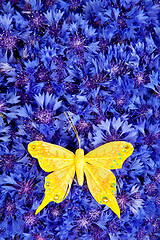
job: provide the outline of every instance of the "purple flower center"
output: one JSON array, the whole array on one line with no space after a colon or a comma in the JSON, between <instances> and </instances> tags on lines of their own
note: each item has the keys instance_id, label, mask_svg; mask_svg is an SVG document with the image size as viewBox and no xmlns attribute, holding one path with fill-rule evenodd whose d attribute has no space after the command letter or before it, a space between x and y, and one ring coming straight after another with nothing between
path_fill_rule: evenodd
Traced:
<instances>
[{"instance_id":1,"label":"purple flower center","mask_svg":"<svg viewBox=\"0 0 160 240\"><path fill-rule=\"evenodd\" d=\"M84 39L82 37L76 36L72 39L71 40L70 45L72 49L76 50L78 52L83 50L84 46Z\"/></svg>"},{"instance_id":2,"label":"purple flower center","mask_svg":"<svg viewBox=\"0 0 160 240\"><path fill-rule=\"evenodd\" d=\"M39 122L44 124L48 124L52 122L53 118L52 115L52 111L51 110L47 110L43 109L44 110L41 110L37 113L36 118L38 121Z\"/></svg>"},{"instance_id":3,"label":"purple flower center","mask_svg":"<svg viewBox=\"0 0 160 240\"><path fill-rule=\"evenodd\" d=\"M38 11L34 12L31 16L30 25L31 23L32 28L37 28L41 27L44 23L44 19L43 15L38 13Z\"/></svg>"},{"instance_id":4,"label":"purple flower center","mask_svg":"<svg viewBox=\"0 0 160 240\"><path fill-rule=\"evenodd\" d=\"M4 171L12 169L14 165L15 159L15 157L14 156L10 154L11 155L8 154L6 155L2 155L0 158L0 166L3 170Z\"/></svg>"},{"instance_id":5,"label":"purple flower center","mask_svg":"<svg viewBox=\"0 0 160 240\"><path fill-rule=\"evenodd\" d=\"M13 216L17 211L17 210L14 203L13 203L9 201L6 202L6 206L5 210L6 212L5 213L9 216Z\"/></svg>"},{"instance_id":6,"label":"purple flower center","mask_svg":"<svg viewBox=\"0 0 160 240\"><path fill-rule=\"evenodd\" d=\"M79 229L80 228L86 228L87 229L90 224L90 221L85 217L81 217L83 218L79 219L77 223Z\"/></svg>"},{"instance_id":7,"label":"purple flower center","mask_svg":"<svg viewBox=\"0 0 160 240\"><path fill-rule=\"evenodd\" d=\"M13 49L16 45L17 39L16 37L11 35L11 32L6 32L8 33L3 32L3 33L0 37L0 45L4 47L4 48L9 50L13 50Z\"/></svg>"},{"instance_id":8,"label":"purple flower center","mask_svg":"<svg viewBox=\"0 0 160 240\"><path fill-rule=\"evenodd\" d=\"M36 220L36 216L35 216L32 214L27 214L23 216L23 217L25 221L28 226L33 226L35 224Z\"/></svg>"},{"instance_id":9,"label":"purple flower center","mask_svg":"<svg viewBox=\"0 0 160 240\"><path fill-rule=\"evenodd\" d=\"M160 172L158 172L155 174L155 178L159 184L160 182Z\"/></svg>"},{"instance_id":10,"label":"purple flower center","mask_svg":"<svg viewBox=\"0 0 160 240\"><path fill-rule=\"evenodd\" d=\"M145 193L149 195L150 196L156 195L157 191L157 187L156 187L155 183L148 183L145 187Z\"/></svg>"}]
</instances>

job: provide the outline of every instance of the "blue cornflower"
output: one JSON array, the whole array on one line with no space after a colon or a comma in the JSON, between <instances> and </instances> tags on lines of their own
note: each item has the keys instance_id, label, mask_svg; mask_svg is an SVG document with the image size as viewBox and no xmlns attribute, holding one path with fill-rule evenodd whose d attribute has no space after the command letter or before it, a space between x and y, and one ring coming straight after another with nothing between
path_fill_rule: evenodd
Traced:
<instances>
[{"instance_id":1,"label":"blue cornflower","mask_svg":"<svg viewBox=\"0 0 160 240\"><path fill-rule=\"evenodd\" d=\"M50 96L47 92L47 94L42 93L44 94L35 95L35 99L37 104L40 109L41 107L41 111L39 108L39 113L37 117L36 115L36 119L42 123L48 123L52 121L52 114L51 109L54 112L59 108L61 107L61 101L58 101L58 98L56 98L51 94ZM46 118L43 118L43 113L45 114L46 111Z\"/></svg>"},{"instance_id":2,"label":"blue cornflower","mask_svg":"<svg viewBox=\"0 0 160 240\"><path fill-rule=\"evenodd\" d=\"M8 193L5 196L3 193L3 196L0 207L0 216L1 214L0 223L1 233L1 237L7 237L8 239L12 236L15 235L15 237L17 233L21 233L22 222L21 221L21 213L18 208L18 206L13 195L12 195Z\"/></svg>"},{"instance_id":3,"label":"blue cornflower","mask_svg":"<svg viewBox=\"0 0 160 240\"><path fill-rule=\"evenodd\" d=\"M38 31L39 35L42 36L44 35L46 28L45 30L46 26L45 18L43 14L44 13L41 13L37 10L34 11L33 10L29 16L29 28L34 31Z\"/></svg>"},{"instance_id":4,"label":"blue cornflower","mask_svg":"<svg viewBox=\"0 0 160 240\"><path fill-rule=\"evenodd\" d=\"M6 52L8 50L12 51L16 46L17 41L17 37L11 34L11 31L7 31L7 32L4 31L1 36L0 39L0 46L4 48Z\"/></svg>"},{"instance_id":5,"label":"blue cornflower","mask_svg":"<svg viewBox=\"0 0 160 240\"><path fill-rule=\"evenodd\" d=\"M150 182L146 184L144 189L145 193L146 194L150 196L154 196L158 195L158 190L156 184L154 182Z\"/></svg>"},{"instance_id":6,"label":"blue cornflower","mask_svg":"<svg viewBox=\"0 0 160 240\"><path fill-rule=\"evenodd\" d=\"M40 66L39 65L39 60L40 62L39 58L34 58L36 59L29 60L24 62L25 68L26 66L26 72L27 70L29 74L33 74L35 71L36 67Z\"/></svg>"},{"instance_id":7,"label":"blue cornflower","mask_svg":"<svg viewBox=\"0 0 160 240\"><path fill-rule=\"evenodd\" d=\"M14 149L10 151L7 147L2 146L2 148L0 152L0 174L6 173L4 174L10 175L10 172L14 172L17 171L18 168L19 156L16 156L14 152Z\"/></svg>"},{"instance_id":8,"label":"blue cornflower","mask_svg":"<svg viewBox=\"0 0 160 240\"><path fill-rule=\"evenodd\" d=\"M54 117L56 113L56 111L60 108L62 104L61 101L58 101L58 98L47 92L46 94L39 94L34 96L34 101L33 108L31 104L28 107L27 103L24 107L22 107L18 110L17 114L22 117L22 122L23 122L22 128L23 128L25 132L31 134L29 139L36 140L34 139L44 140L48 137L48 141L52 140L53 135L55 134ZM24 120L23 118L24 116L25 118ZM24 136L24 131L23 134Z\"/></svg>"},{"instance_id":9,"label":"blue cornflower","mask_svg":"<svg viewBox=\"0 0 160 240\"><path fill-rule=\"evenodd\" d=\"M24 71L21 69L22 70L17 72L17 73L15 85L17 88L28 88L29 80L30 80L28 72Z\"/></svg>"},{"instance_id":10,"label":"blue cornflower","mask_svg":"<svg viewBox=\"0 0 160 240\"><path fill-rule=\"evenodd\" d=\"M159 138L159 132L160 134L159 124L157 123L153 123L149 121L143 120L145 121L139 121L139 122L137 126L134 126L139 130L140 134L139 143L143 142L141 141L145 142L145 144L149 146L157 151L158 151L157 146L158 148Z\"/></svg>"},{"instance_id":11,"label":"blue cornflower","mask_svg":"<svg viewBox=\"0 0 160 240\"><path fill-rule=\"evenodd\" d=\"M112 119L104 121L102 120L100 124L96 127L94 127L94 139L93 143L96 147L97 146L109 141L118 141L123 140L131 142L134 142L137 138L137 132L133 126L126 121L120 118L117 119L115 118Z\"/></svg>"},{"instance_id":12,"label":"blue cornflower","mask_svg":"<svg viewBox=\"0 0 160 240\"><path fill-rule=\"evenodd\" d=\"M44 64L45 67L49 68L51 63L54 56L56 56L56 48L54 47L46 47L45 45L44 49L41 50L41 60Z\"/></svg>"},{"instance_id":13,"label":"blue cornflower","mask_svg":"<svg viewBox=\"0 0 160 240\"><path fill-rule=\"evenodd\" d=\"M134 215L138 215L141 208L143 208L144 202L144 201L140 196L138 193L139 189L139 187L138 186L134 186L129 190L131 191L126 191L122 189L121 190L119 189L121 192L117 194L117 198L120 209L122 214L126 214L126 211L131 211Z\"/></svg>"},{"instance_id":14,"label":"blue cornflower","mask_svg":"<svg viewBox=\"0 0 160 240\"><path fill-rule=\"evenodd\" d=\"M64 19L63 20L64 12L65 11L61 11L58 7L56 3L52 6L52 8L45 12L47 13L44 14L46 18L48 23L49 35L51 37L55 37L53 38L59 39L59 38L61 35L61 30Z\"/></svg>"},{"instance_id":15,"label":"blue cornflower","mask_svg":"<svg viewBox=\"0 0 160 240\"><path fill-rule=\"evenodd\" d=\"M17 210L16 207L15 202L13 202L13 201L10 194L9 194L5 197L4 202L3 206L5 207L1 207L0 212L1 210L1 220L2 222L5 218L6 217L10 222L11 220L11 218L16 219L17 216L16 215Z\"/></svg>"},{"instance_id":16,"label":"blue cornflower","mask_svg":"<svg viewBox=\"0 0 160 240\"><path fill-rule=\"evenodd\" d=\"M3 29L8 30L14 26L10 23L12 23L12 19L11 14L6 15L6 14L2 16L0 16L0 24Z\"/></svg>"},{"instance_id":17,"label":"blue cornflower","mask_svg":"<svg viewBox=\"0 0 160 240\"><path fill-rule=\"evenodd\" d=\"M43 222L37 218L39 217L35 215L34 211L30 210L31 211L26 211L28 212L23 213L22 217L23 223L23 233L27 233L32 231L30 230L32 230L38 226L39 228L40 226L43 227Z\"/></svg>"},{"instance_id":18,"label":"blue cornflower","mask_svg":"<svg viewBox=\"0 0 160 240\"><path fill-rule=\"evenodd\" d=\"M13 119L16 119L17 117L16 111L17 111L19 107L18 105L20 101L19 98L20 97L13 92L8 93L10 92L7 93L5 94L0 94L1 98L0 103L0 112L2 117L6 118L8 123Z\"/></svg>"},{"instance_id":19,"label":"blue cornflower","mask_svg":"<svg viewBox=\"0 0 160 240\"><path fill-rule=\"evenodd\" d=\"M49 71L42 65L40 65L34 74L35 80L37 82L46 82L52 80L50 79L51 77L51 71Z\"/></svg>"},{"instance_id":20,"label":"blue cornflower","mask_svg":"<svg viewBox=\"0 0 160 240\"><path fill-rule=\"evenodd\" d=\"M10 127L6 125L8 124L6 124L3 122L2 121L0 128L0 140L6 142L10 141L10 136L9 131L10 133Z\"/></svg>"},{"instance_id":21,"label":"blue cornflower","mask_svg":"<svg viewBox=\"0 0 160 240\"><path fill-rule=\"evenodd\" d=\"M22 14L17 13L17 15L14 15L13 10L15 9L11 8L10 2L9 1L7 5L3 5L4 11L6 6L7 10L9 11L3 15L0 16L1 35L0 40L0 47L2 56L6 55L5 54L9 55L6 57L10 58L8 57L14 58L12 57L19 58L20 58L20 56L23 52L23 48L26 43L26 39L27 41L29 34L29 30L28 32L26 28L26 33L23 32L27 24L27 21L20 15Z\"/></svg>"}]
</instances>

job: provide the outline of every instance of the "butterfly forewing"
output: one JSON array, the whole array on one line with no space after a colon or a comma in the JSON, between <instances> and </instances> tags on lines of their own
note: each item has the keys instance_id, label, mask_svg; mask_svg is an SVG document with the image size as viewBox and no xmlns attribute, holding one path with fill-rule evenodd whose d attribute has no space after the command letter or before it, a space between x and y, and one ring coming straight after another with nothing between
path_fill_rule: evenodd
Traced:
<instances>
[{"instance_id":1,"label":"butterfly forewing","mask_svg":"<svg viewBox=\"0 0 160 240\"><path fill-rule=\"evenodd\" d=\"M28 146L28 150L31 155L36 158L37 158L42 169L47 172L55 171L61 169L70 165L74 164L74 154L70 151L60 146L48 143L41 141L33 141L35 142L31 142Z\"/></svg>"},{"instance_id":2,"label":"butterfly forewing","mask_svg":"<svg viewBox=\"0 0 160 240\"><path fill-rule=\"evenodd\" d=\"M132 153L134 149L132 145L132 144L129 143L124 141L117 141L113 142L110 142L103 145L93 150L87 154L85 156L85 161L90 164L91 164L100 168L113 169L117 169L121 168L124 162Z\"/></svg>"},{"instance_id":3,"label":"butterfly forewing","mask_svg":"<svg viewBox=\"0 0 160 240\"><path fill-rule=\"evenodd\" d=\"M114 175L110 170L104 169L98 169L97 167L87 163L85 163L85 167L84 169L87 181L88 186L90 191L92 195L99 204L104 204L111 208L113 212L115 212L118 216L120 219L120 210L114 194L116 190L116 179Z\"/></svg>"},{"instance_id":4,"label":"butterfly forewing","mask_svg":"<svg viewBox=\"0 0 160 240\"><path fill-rule=\"evenodd\" d=\"M45 190L45 196L43 200L43 201L39 207L36 212L36 214L40 212L49 202L53 201L57 203L59 203L63 201L67 196L70 190L71 186L75 173L75 167L76 166L72 165L68 167L66 167L57 171L53 172L46 177L45 180L45 186L44 184Z\"/></svg>"}]
</instances>

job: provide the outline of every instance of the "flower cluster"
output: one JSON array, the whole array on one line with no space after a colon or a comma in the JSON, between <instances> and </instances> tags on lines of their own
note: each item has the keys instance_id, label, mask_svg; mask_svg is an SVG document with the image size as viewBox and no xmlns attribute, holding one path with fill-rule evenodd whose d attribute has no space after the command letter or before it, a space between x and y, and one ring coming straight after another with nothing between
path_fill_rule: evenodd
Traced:
<instances>
[{"instance_id":1,"label":"flower cluster","mask_svg":"<svg viewBox=\"0 0 160 240\"><path fill-rule=\"evenodd\" d=\"M59 240L90 239L100 240L127 239L139 240L144 239L160 240L160 149L160 113L159 109L160 93L159 77L160 45L160 25L159 16L160 6L158 1L136 0L43 0L29 0L25 1L13 0L0 1L0 132L0 233L1 239L31 239L36 240L55 239ZM89 192L86 181L82 187L78 186L75 177L68 197L59 205L53 202L46 206L39 214L35 216L35 211L40 204L44 195L44 181L46 174L40 167L36 159L30 156L27 150L27 145L34 140L40 140L56 144L66 148L74 152L78 147L78 141L64 113L69 111L78 132L82 147L86 153L103 144L112 141L127 141L133 144L135 150L132 155L126 160L122 168L114 171L117 181L117 189L116 196L121 212L121 220L106 206L97 204Z\"/></svg>"}]
</instances>

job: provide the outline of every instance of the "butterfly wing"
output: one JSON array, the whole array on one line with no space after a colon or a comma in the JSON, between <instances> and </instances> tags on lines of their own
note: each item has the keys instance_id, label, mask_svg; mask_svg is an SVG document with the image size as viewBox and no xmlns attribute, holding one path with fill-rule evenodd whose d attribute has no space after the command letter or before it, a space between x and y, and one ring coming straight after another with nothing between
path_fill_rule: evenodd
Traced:
<instances>
[{"instance_id":1,"label":"butterfly wing","mask_svg":"<svg viewBox=\"0 0 160 240\"><path fill-rule=\"evenodd\" d=\"M113 142L110 142L103 145L93 150L87 154L85 156L85 161L90 164L96 166L100 168L113 169L117 169L121 168L124 162L132 153L134 149L132 145L132 144L129 143L124 141L117 141Z\"/></svg>"},{"instance_id":2,"label":"butterfly wing","mask_svg":"<svg viewBox=\"0 0 160 240\"><path fill-rule=\"evenodd\" d=\"M34 157L38 159L40 166L44 171L48 172L55 171L74 164L74 154L70 151L60 146L48 143L41 141L36 141L29 143L28 148L29 153Z\"/></svg>"},{"instance_id":3,"label":"butterfly wing","mask_svg":"<svg viewBox=\"0 0 160 240\"><path fill-rule=\"evenodd\" d=\"M103 145L97 148L85 155L85 173L87 180L88 186L91 193L98 203L103 204L105 204L111 208L118 216L120 219L120 210L114 194L116 190L116 179L114 175L109 169L117 169L121 168L124 162L132 153L134 149L132 145L132 144L129 143L124 141L114 141L116 142L111 142Z\"/></svg>"},{"instance_id":4,"label":"butterfly wing","mask_svg":"<svg viewBox=\"0 0 160 240\"><path fill-rule=\"evenodd\" d=\"M111 171L106 169L98 168L97 167L87 163L85 163L84 171L86 176L88 186L90 191L92 195L99 204L104 204L111 208L113 212L115 212L118 216L120 219L120 210L114 194L116 190L116 179L114 175Z\"/></svg>"},{"instance_id":5,"label":"butterfly wing","mask_svg":"<svg viewBox=\"0 0 160 240\"><path fill-rule=\"evenodd\" d=\"M51 173L45 179L45 186L44 184L45 190L45 196L41 204L36 211L35 215L36 214L38 214L49 202L53 201L57 203L59 203L63 201L67 196L70 190L71 186L75 173L75 165L71 165L69 166Z\"/></svg>"},{"instance_id":6,"label":"butterfly wing","mask_svg":"<svg viewBox=\"0 0 160 240\"><path fill-rule=\"evenodd\" d=\"M67 196L69 192L75 173L74 154L68 150L64 148L57 145L52 144L41 141L33 141L35 142L31 142L28 146L28 150L31 155L36 158L37 158L42 169L47 172L52 172L45 179L45 196L41 204L38 208L36 212L36 214L40 212L49 202L53 201L57 203L59 203L64 200Z\"/></svg>"}]
</instances>

